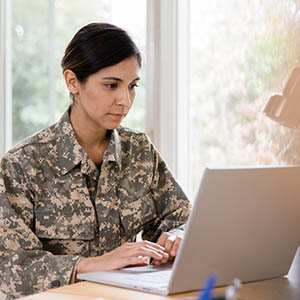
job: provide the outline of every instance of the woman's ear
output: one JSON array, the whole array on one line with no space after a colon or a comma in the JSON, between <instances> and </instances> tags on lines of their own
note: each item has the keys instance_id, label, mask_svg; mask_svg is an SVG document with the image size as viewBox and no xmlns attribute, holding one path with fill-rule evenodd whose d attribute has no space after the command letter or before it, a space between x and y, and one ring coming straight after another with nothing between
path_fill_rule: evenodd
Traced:
<instances>
[{"instance_id":1,"label":"woman's ear","mask_svg":"<svg viewBox=\"0 0 300 300\"><path fill-rule=\"evenodd\" d=\"M77 78L75 73L71 70L67 69L68 70L65 70L63 74L64 76L66 85L70 93L74 95L78 93L79 85L80 83Z\"/></svg>"}]
</instances>

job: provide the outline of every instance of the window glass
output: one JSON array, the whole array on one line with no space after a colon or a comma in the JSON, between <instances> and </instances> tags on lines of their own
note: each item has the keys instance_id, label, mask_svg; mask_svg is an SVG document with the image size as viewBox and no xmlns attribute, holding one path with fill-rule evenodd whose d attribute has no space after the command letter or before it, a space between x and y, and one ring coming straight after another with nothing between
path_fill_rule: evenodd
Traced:
<instances>
[{"instance_id":1,"label":"window glass","mask_svg":"<svg viewBox=\"0 0 300 300\"><path fill-rule=\"evenodd\" d=\"M276 92L281 92L285 82L293 69L299 62L299 55L300 45L299 0L231 0L221 1L217 0L205 1L191 0L191 84L190 115L191 119L190 144L190 170L192 181L192 189L194 197L205 167L209 165L213 166L236 165L280 165L299 163L300 148L298 131L282 127L262 114L263 107L271 95Z\"/></svg>"},{"instance_id":2,"label":"window glass","mask_svg":"<svg viewBox=\"0 0 300 300\"><path fill-rule=\"evenodd\" d=\"M65 48L75 32L85 25L92 22L111 22L126 29L136 42L141 51L144 51L146 40L146 0L132 0L128 1L116 0L94 0L84 1L62 0L43 1L37 0L12 0L12 61L13 95L12 103L13 107L13 144L58 120L61 115L71 102L68 91L65 86L61 70L60 63ZM144 131L145 104L144 77L141 73L142 79L139 86L135 103L124 124ZM134 21L138 22L139 26L134 26Z\"/></svg>"}]
</instances>

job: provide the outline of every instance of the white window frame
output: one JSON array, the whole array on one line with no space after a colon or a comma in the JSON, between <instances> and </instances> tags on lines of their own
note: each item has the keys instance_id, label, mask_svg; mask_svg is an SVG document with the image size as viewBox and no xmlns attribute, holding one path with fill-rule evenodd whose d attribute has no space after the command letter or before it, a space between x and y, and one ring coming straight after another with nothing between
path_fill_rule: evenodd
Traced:
<instances>
[{"instance_id":1,"label":"white window frame","mask_svg":"<svg viewBox=\"0 0 300 300\"><path fill-rule=\"evenodd\" d=\"M4 83L3 85L4 77L4 66L4 35L3 31L4 25L4 4L3 0L0 0L0 67L0 118L0 156L2 156L4 152L4 101L3 97Z\"/></svg>"},{"instance_id":2,"label":"white window frame","mask_svg":"<svg viewBox=\"0 0 300 300\"><path fill-rule=\"evenodd\" d=\"M56 70L55 51L52 50L55 49L55 0L48 0L48 29L49 33L48 46L49 51L48 52L48 77L49 83L48 102L49 120L49 124L53 124L55 122L56 108Z\"/></svg>"},{"instance_id":3,"label":"white window frame","mask_svg":"<svg viewBox=\"0 0 300 300\"><path fill-rule=\"evenodd\" d=\"M5 0L1 0L0 5L0 66L1 64L0 73L0 153L1 157L11 146L12 142L12 81L11 58L11 35L9 30L10 26L11 18L11 1Z\"/></svg>"},{"instance_id":4,"label":"white window frame","mask_svg":"<svg viewBox=\"0 0 300 300\"><path fill-rule=\"evenodd\" d=\"M190 20L189 18L190 0L153 0L148 2L147 13L148 16L147 25L147 117L146 124L148 133L170 168L187 194L190 194L189 176L188 167L189 124L188 120L189 104L189 44Z\"/></svg>"}]
</instances>

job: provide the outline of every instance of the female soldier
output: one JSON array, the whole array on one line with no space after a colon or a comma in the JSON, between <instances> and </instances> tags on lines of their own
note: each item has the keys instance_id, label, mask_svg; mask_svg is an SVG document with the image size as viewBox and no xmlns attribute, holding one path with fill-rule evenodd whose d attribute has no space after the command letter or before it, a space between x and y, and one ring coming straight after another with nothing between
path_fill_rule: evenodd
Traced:
<instances>
[{"instance_id":1,"label":"female soldier","mask_svg":"<svg viewBox=\"0 0 300 300\"><path fill-rule=\"evenodd\" d=\"M93 23L81 28L68 45L61 63L66 84L73 103L57 123L25 140L12 149L2 158L0 177L0 285L3 292L12 297L23 296L74 282L78 273L122 268L131 265L147 263L147 258L152 258L154 264L164 263L175 257L180 243L180 227L188 220L189 202L157 151L146 135L120 126L121 122L129 111L133 103L141 65L141 57L137 47L125 31L113 25L100 23ZM136 235L143 231L143 241L135 243Z\"/></svg>"}]
</instances>

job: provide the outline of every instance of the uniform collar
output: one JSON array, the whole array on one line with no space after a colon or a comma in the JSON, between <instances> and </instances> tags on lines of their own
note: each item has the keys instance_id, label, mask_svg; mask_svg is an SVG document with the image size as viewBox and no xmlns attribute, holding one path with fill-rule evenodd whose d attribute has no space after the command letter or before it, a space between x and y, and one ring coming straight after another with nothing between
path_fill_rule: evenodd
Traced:
<instances>
[{"instance_id":1,"label":"uniform collar","mask_svg":"<svg viewBox=\"0 0 300 300\"><path fill-rule=\"evenodd\" d=\"M108 161L116 162L120 170L122 167L122 159L121 146L120 137L117 129L111 131L111 134L109 143L104 156L104 163Z\"/></svg>"},{"instance_id":2,"label":"uniform collar","mask_svg":"<svg viewBox=\"0 0 300 300\"><path fill-rule=\"evenodd\" d=\"M70 119L70 115L71 107L66 111L56 125L57 131L57 140L58 158L60 170L63 175L64 175L70 171L79 164L81 163L82 172L86 174L91 175L98 171L97 167L95 165L78 142L73 128ZM117 129L111 131L110 140L104 156L103 164L109 161L116 162L120 170L122 166L121 143L119 134Z\"/></svg>"}]
</instances>

